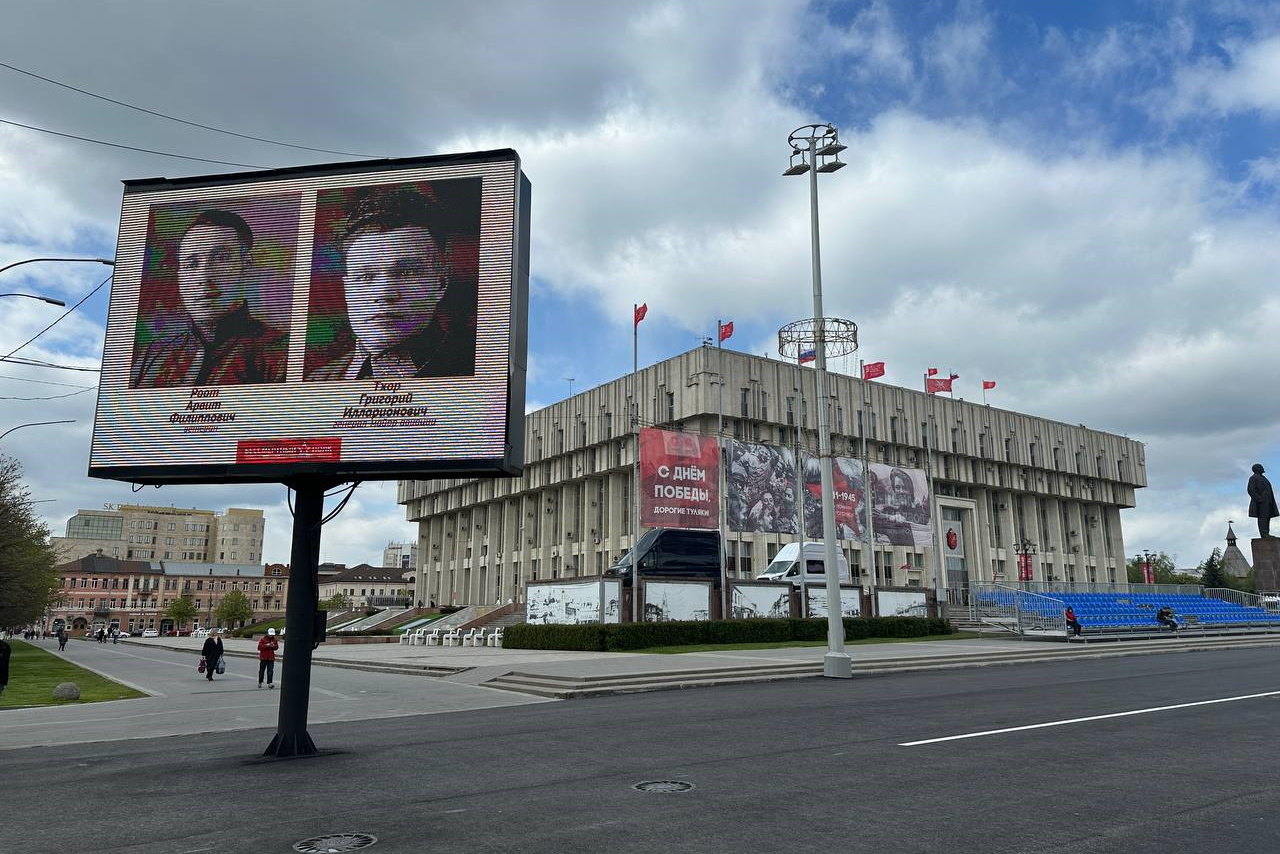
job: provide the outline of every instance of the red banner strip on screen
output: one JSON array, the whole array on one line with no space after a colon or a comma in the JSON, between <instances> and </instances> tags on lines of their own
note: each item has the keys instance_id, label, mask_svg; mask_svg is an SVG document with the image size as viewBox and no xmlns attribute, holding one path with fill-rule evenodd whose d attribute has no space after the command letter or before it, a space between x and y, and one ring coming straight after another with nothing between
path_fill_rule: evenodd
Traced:
<instances>
[{"instance_id":1,"label":"red banner strip on screen","mask_svg":"<svg viewBox=\"0 0 1280 854\"><path fill-rule=\"evenodd\" d=\"M264 440L241 440L237 442L237 463L247 464L262 463L337 462L341 460L341 438L329 438Z\"/></svg>"}]
</instances>

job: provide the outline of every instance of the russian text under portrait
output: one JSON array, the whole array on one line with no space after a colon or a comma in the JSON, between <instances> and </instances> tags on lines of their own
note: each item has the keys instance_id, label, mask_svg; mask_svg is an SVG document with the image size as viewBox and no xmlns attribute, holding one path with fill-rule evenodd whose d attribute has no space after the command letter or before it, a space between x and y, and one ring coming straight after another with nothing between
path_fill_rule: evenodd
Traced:
<instances>
[{"instance_id":1,"label":"russian text under portrait","mask_svg":"<svg viewBox=\"0 0 1280 854\"><path fill-rule=\"evenodd\" d=\"M480 181L473 178L434 182L416 182L320 192L317 198L316 253L313 271L304 380L328 381L463 376L474 374L477 300L476 263L479 228Z\"/></svg>"},{"instance_id":2,"label":"russian text under portrait","mask_svg":"<svg viewBox=\"0 0 1280 854\"><path fill-rule=\"evenodd\" d=\"M288 281L297 217L296 195L194 210L189 203L152 209L142 281L130 384L134 388L235 385L285 382L288 352L287 310L291 289ZM260 230L268 233L265 241L256 235L248 220L257 220ZM266 263L261 266L254 260L260 256ZM265 311L271 322L258 316Z\"/></svg>"}]
</instances>

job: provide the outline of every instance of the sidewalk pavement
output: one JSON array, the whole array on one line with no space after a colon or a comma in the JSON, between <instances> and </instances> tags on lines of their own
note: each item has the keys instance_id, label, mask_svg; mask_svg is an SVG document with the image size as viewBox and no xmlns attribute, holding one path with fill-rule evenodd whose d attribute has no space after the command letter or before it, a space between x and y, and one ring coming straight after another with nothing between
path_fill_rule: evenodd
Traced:
<instances>
[{"instance_id":1,"label":"sidewalk pavement","mask_svg":"<svg viewBox=\"0 0 1280 854\"><path fill-rule=\"evenodd\" d=\"M437 677L446 681L562 698L612 693L821 675L827 647L793 647L757 650L697 652L668 655L636 653L527 650L485 647L431 647L388 644L322 645L313 652L313 665ZM933 669L1058 660L1280 645L1280 635L1249 635L1187 638L1172 636L1157 639L1079 643L1028 641L1008 637L871 644L845 647L855 676ZM198 653L203 638L129 639L130 645L149 645ZM228 638L223 643L229 655L256 657L256 640Z\"/></svg>"}]
</instances>

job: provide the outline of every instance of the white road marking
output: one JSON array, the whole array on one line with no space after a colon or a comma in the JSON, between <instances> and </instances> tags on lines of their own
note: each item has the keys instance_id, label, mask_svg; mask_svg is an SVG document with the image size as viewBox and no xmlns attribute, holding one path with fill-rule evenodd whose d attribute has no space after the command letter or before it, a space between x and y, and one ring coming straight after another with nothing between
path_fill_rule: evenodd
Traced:
<instances>
[{"instance_id":1,"label":"white road marking","mask_svg":"<svg viewBox=\"0 0 1280 854\"><path fill-rule=\"evenodd\" d=\"M909 747L1009 733L1131 716L1173 710L1275 696L1280 696L1280 691L1260 693L1134 710L1013 727L901 743L897 746Z\"/></svg>"}]
</instances>

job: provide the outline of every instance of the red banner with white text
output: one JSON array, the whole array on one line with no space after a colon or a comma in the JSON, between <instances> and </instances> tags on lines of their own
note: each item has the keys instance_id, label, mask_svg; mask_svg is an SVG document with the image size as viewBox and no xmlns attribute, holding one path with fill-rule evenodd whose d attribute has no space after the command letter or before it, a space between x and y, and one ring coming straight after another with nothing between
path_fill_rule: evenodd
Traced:
<instances>
[{"instance_id":1,"label":"red banner with white text","mask_svg":"<svg viewBox=\"0 0 1280 854\"><path fill-rule=\"evenodd\" d=\"M642 526L696 529L719 529L719 498L720 455L716 438L688 433L645 428L640 432L640 506Z\"/></svg>"}]
</instances>

